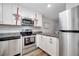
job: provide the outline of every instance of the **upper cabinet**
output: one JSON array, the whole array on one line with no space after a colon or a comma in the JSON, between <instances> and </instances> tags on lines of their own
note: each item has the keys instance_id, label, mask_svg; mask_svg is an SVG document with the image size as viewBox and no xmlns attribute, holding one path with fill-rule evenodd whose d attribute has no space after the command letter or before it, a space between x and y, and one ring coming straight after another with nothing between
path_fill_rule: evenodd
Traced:
<instances>
[{"instance_id":1,"label":"upper cabinet","mask_svg":"<svg viewBox=\"0 0 79 59\"><path fill-rule=\"evenodd\" d=\"M16 4L4 3L3 6L3 24L14 25L21 25L21 16L19 14L19 9L20 9L18 5Z\"/></svg>"},{"instance_id":2,"label":"upper cabinet","mask_svg":"<svg viewBox=\"0 0 79 59\"><path fill-rule=\"evenodd\" d=\"M31 11L26 8L27 7L20 6L21 10L20 9L21 15L22 17L33 18L34 18L34 12Z\"/></svg>"},{"instance_id":3,"label":"upper cabinet","mask_svg":"<svg viewBox=\"0 0 79 59\"><path fill-rule=\"evenodd\" d=\"M0 24L2 24L2 3L0 3Z\"/></svg>"},{"instance_id":4,"label":"upper cabinet","mask_svg":"<svg viewBox=\"0 0 79 59\"><path fill-rule=\"evenodd\" d=\"M31 18L34 22L34 27L42 27L42 15L39 13L37 13L33 11L29 10L26 8L21 6L21 8L20 6L21 10L20 13L21 11L21 16L24 17Z\"/></svg>"},{"instance_id":5,"label":"upper cabinet","mask_svg":"<svg viewBox=\"0 0 79 59\"><path fill-rule=\"evenodd\" d=\"M35 11L30 10L27 8L22 6L22 5L14 3L13 4L11 3L2 3L4 4L0 4L0 24L11 25L21 25L22 18L24 17L31 18L33 21L34 19L34 27L42 27L42 15L39 13L33 12Z\"/></svg>"},{"instance_id":6,"label":"upper cabinet","mask_svg":"<svg viewBox=\"0 0 79 59\"><path fill-rule=\"evenodd\" d=\"M34 24L35 27L42 27L42 15L38 13L35 13Z\"/></svg>"}]
</instances>

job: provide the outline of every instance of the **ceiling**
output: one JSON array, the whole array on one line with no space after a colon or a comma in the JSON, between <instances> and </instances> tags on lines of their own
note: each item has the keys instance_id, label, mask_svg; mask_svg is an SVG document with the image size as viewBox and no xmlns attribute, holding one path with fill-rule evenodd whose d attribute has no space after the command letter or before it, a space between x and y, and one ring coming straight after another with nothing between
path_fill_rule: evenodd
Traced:
<instances>
[{"instance_id":1,"label":"ceiling","mask_svg":"<svg viewBox=\"0 0 79 59\"><path fill-rule=\"evenodd\" d=\"M47 6L49 3L25 3L21 4L21 5L34 11L40 12L42 14L47 17L51 19L58 19L58 14L66 9L66 4L64 3L51 3L50 2L51 6L49 9Z\"/></svg>"}]
</instances>

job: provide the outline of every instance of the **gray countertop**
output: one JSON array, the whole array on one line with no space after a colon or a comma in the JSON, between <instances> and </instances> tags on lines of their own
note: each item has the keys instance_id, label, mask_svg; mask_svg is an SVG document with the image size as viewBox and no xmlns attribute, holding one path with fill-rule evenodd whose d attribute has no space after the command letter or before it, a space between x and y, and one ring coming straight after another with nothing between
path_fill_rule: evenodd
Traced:
<instances>
[{"instance_id":1,"label":"gray countertop","mask_svg":"<svg viewBox=\"0 0 79 59\"><path fill-rule=\"evenodd\" d=\"M33 32L33 35L39 34L42 35L53 37L59 38L58 35L53 34L53 35L48 33L44 33L41 31L37 32Z\"/></svg>"},{"instance_id":2,"label":"gray countertop","mask_svg":"<svg viewBox=\"0 0 79 59\"><path fill-rule=\"evenodd\" d=\"M0 33L0 38L5 37L16 36L20 36L20 35L19 31L18 33Z\"/></svg>"},{"instance_id":3,"label":"gray countertop","mask_svg":"<svg viewBox=\"0 0 79 59\"><path fill-rule=\"evenodd\" d=\"M40 33L40 35L51 36L49 37L54 37L58 38L58 36L49 34Z\"/></svg>"}]
</instances>

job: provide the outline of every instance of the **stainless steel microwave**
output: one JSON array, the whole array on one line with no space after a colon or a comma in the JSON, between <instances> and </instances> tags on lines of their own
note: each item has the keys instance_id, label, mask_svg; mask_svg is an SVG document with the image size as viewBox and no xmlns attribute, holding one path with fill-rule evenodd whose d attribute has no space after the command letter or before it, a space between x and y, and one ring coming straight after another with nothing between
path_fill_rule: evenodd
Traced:
<instances>
[{"instance_id":1,"label":"stainless steel microwave","mask_svg":"<svg viewBox=\"0 0 79 59\"><path fill-rule=\"evenodd\" d=\"M25 26L33 26L34 25L34 21L30 18L22 18L22 25Z\"/></svg>"}]
</instances>

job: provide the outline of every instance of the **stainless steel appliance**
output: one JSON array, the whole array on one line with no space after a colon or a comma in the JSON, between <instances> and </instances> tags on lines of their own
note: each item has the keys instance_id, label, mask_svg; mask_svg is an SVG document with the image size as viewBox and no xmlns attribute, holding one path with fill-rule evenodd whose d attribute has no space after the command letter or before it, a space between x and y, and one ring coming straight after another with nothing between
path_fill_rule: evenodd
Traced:
<instances>
[{"instance_id":1,"label":"stainless steel appliance","mask_svg":"<svg viewBox=\"0 0 79 59\"><path fill-rule=\"evenodd\" d=\"M36 49L35 40L35 35L32 34L32 29L25 29L22 33L21 31L22 37L22 53L23 55L28 53L35 49ZM24 31L25 31L25 32L24 33Z\"/></svg>"},{"instance_id":2,"label":"stainless steel appliance","mask_svg":"<svg viewBox=\"0 0 79 59\"><path fill-rule=\"evenodd\" d=\"M59 55L64 56L78 56L79 54L79 6L78 6L76 7L75 7L60 13L59 16L60 19L59 20L60 25L59 23L60 27L58 28L60 28L59 37L59 48L60 52L59 50Z\"/></svg>"},{"instance_id":3,"label":"stainless steel appliance","mask_svg":"<svg viewBox=\"0 0 79 59\"><path fill-rule=\"evenodd\" d=\"M35 37L33 36L26 36L28 37L24 37L24 46L29 45L35 43Z\"/></svg>"},{"instance_id":4,"label":"stainless steel appliance","mask_svg":"<svg viewBox=\"0 0 79 59\"><path fill-rule=\"evenodd\" d=\"M20 45L21 47L20 42L20 33L0 33L0 56L14 56L21 55L21 48Z\"/></svg>"},{"instance_id":5,"label":"stainless steel appliance","mask_svg":"<svg viewBox=\"0 0 79 59\"><path fill-rule=\"evenodd\" d=\"M24 17L23 19L22 17L22 26L33 26L34 25L34 21L30 18L28 18Z\"/></svg>"},{"instance_id":6,"label":"stainless steel appliance","mask_svg":"<svg viewBox=\"0 0 79 59\"><path fill-rule=\"evenodd\" d=\"M23 39L23 49L28 48L28 46L33 45L31 44L35 44L35 36L33 35L29 36L24 36Z\"/></svg>"}]
</instances>

